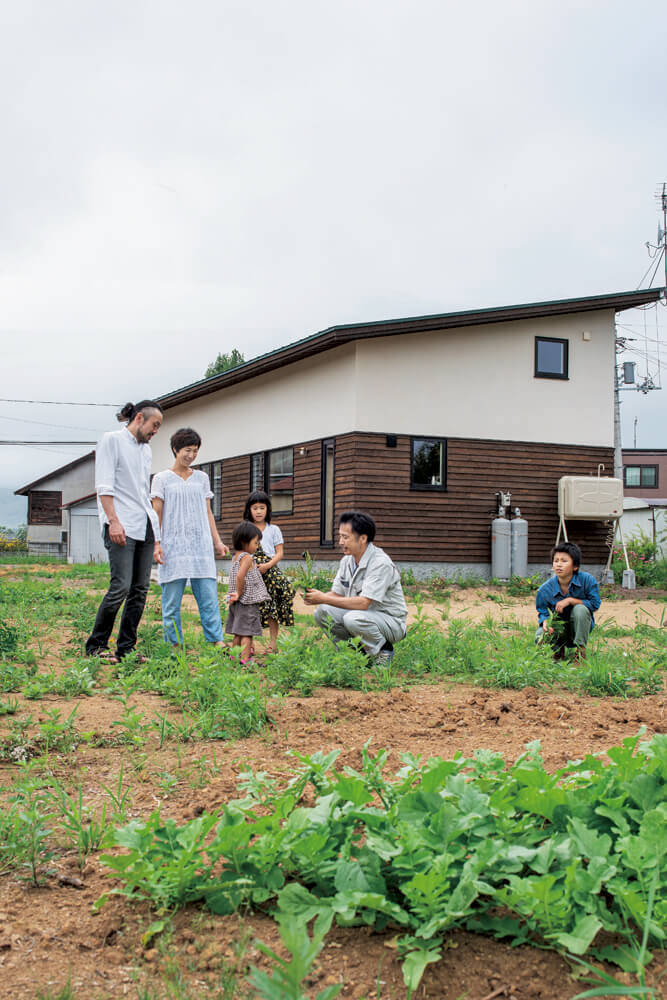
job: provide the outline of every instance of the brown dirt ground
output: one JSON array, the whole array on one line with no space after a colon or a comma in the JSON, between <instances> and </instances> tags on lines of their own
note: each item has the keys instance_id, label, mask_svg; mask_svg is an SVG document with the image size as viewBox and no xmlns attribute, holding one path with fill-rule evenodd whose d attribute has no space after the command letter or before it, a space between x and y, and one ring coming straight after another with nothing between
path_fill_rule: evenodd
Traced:
<instances>
[{"instance_id":1,"label":"brown dirt ground","mask_svg":"<svg viewBox=\"0 0 667 1000\"><path fill-rule=\"evenodd\" d=\"M235 797L237 776L248 767L286 776L294 770L289 751L340 750L339 764L360 767L362 746L370 740L371 750L390 749L388 768L395 770L404 751L445 757L489 747L513 762L529 740L541 739L546 767L556 768L589 752L601 752L645 726L647 737L667 730L666 694L632 700L586 698L562 692L490 691L465 685L444 683L376 693L324 689L309 697L289 697L272 709L274 724L260 736L231 743L212 742L160 748L153 733L142 748L80 745L70 756L52 756L51 769L61 782L82 781L85 801L102 804L105 786L116 786L122 764L126 788L131 785L132 815L145 817L160 804L163 814L182 822ZM228 970L244 972L250 963L269 968L255 944L256 938L281 951L276 927L271 918L254 913L220 918L193 906L175 914L172 935L142 945L142 934L154 918L147 908L114 898L95 915L90 907L112 883L95 854L80 875L73 853L59 857L45 887L34 889L10 876L0 878L0 996L28 1000L57 993L70 978L76 1000L142 996L145 986L161 997L161 985L179 970L189 992L164 995L214 996ZM440 963L428 967L416 996L428 1000L490 1000L494 998L568 1000L586 986L575 984L568 963L552 952L525 947L516 948L479 936L457 931L448 938ZM342 998L401 1000L407 996L392 936L358 928L332 928L309 985L310 998L327 985L343 983ZM533 598L490 600L485 590L467 590L451 594L449 601L421 606L434 619L495 617L534 621ZM100 693L70 701L52 697L28 703L19 695L20 710L42 720L46 709L57 708L67 715L77 703L77 730L110 735L123 709L118 701ZM659 625L666 603L638 595L605 605L599 617L629 626L640 620ZM158 696L138 695L131 702L150 717L169 708ZM667 961L663 952L653 961L652 976L666 971ZM0 765L4 786L16 775L12 765ZM228 996L247 996L240 982ZM298 600L296 611L307 610ZM165 774L176 780L171 788Z\"/></svg>"}]
</instances>

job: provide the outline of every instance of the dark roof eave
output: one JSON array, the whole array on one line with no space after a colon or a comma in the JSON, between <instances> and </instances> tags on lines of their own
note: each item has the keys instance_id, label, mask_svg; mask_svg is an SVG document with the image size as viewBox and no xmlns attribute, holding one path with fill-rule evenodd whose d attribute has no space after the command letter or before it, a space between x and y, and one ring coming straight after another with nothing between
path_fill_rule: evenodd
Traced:
<instances>
[{"instance_id":1,"label":"dark roof eave","mask_svg":"<svg viewBox=\"0 0 667 1000\"><path fill-rule=\"evenodd\" d=\"M627 292L551 301L408 318L335 326L261 356L220 374L197 382L161 396L158 400L165 409L196 399L331 349L357 340L454 328L558 315L613 309L617 312L656 301L666 293L664 287Z\"/></svg>"}]
</instances>

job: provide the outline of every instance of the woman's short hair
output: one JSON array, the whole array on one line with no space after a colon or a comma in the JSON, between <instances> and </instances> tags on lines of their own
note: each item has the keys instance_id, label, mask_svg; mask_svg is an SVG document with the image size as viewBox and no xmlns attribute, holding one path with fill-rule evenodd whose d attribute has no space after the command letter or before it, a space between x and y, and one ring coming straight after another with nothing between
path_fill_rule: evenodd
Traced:
<instances>
[{"instance_id":1,"label":"woman's short hair","mask_svg":"<svg viewBox=\"0 0 667 1000\"><path fill-rule=\"evenodd\" d=\"M252 521L251 508L254 504L263 504L267 507L266 518L266 522L270 524L272 515L272 506L270 497L265 491L254 491L247 497L243 515L244 519L248 521Z\"/></svg>"},{"instance_id":2,"label":"woman's short hair","mask_svg":"<svg viewBox=\"0 0 667 1000\"><path fill-rule=\"evenodd\" d=\"M156 410L163 414L162 406L157 402L153 400L149 400L145 399L135 404L129 402L124 405L121 410L117 412L116 417L119 422L123 422L130 423L140 411L146 417L148 411Z\"/></svg>"},{"instance_id":3,"label":"woman's short hair","mask_svg":"<svg viewBox=\"0 0 667 1000\"><path fill-rule=\"evenodd\" d=\"M188 427L177 430L171 437L170 444L173 454L176 455L178 451L186 447L195 445L198 449L201 445L201 437L194 429Z\"/></svg>"},{"instance_id":4,"label":"woman's short hair","mask_svg":"<svg viewBox=\"0 0 667 1000\"><path fill-rule=\"evenodd\" d=\"M339 525L344 523L350 525L353 532L359 536L366 535L369 544L374 540L376 532L375 522L368 514L358 511L348 511L339 514Z\"/></svg>"},{"instance_id":5,"label":"woman's short hair","mask_svg":"<svg viewBox=\"0 0 667 1000\"><path fill-rule=\"evenodd\" d=\"M252 522L244 519L234 530L232 534L232 544L235 551L240 551L244 550L246 545L254 538L261 538L262 534L257 525Z\"/></svg>"}]
</instances>

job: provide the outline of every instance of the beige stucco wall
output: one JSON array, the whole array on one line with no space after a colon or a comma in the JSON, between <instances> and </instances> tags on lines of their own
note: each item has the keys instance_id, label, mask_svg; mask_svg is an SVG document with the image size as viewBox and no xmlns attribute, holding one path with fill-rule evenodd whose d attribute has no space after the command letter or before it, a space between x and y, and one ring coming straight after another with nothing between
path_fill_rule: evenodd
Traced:
<instances>
[{"instance_id":1,"label":"beige stucco wall","mask_svg":"<svg viewBox=\"0 0 667 1000\"><path fill-rule=\"evenodd\" d=\"M197 461L204 462L291 445L300 440L325 437L354 430L356 420L355 397L355 345L345 345L192 402L166 410L162 427L151 443L154 471L170 467L173 461L169 445L170 434L182 426L193 426L202 437L202 445Z\"/></svg>"},{"instance_id":2,"label":"beige stucco wall","mask_svg":"<svg viewBox=\"0 0 667 1000\"><path fill-rule=\"evenodd\" d=\"M359 342L357 349L357 373L360 392L357 409L357 430L460 437L607 446L613 446L613 376L614 354L613 311L498 324ZM569 339L569 380L534 378L534 338L540 336ZM590 340L583 340L583 331L590 332Z\"/></svg>"},{"instance_id":3,"label":"beige stucco wall","mask_svg":"<svg viewBox=\"0 0 667 1000\"><path fill-rule=\"evenodd\" d=\"M152 443L155 471L172 465L169 438L178 427L191 425L202 435L201 463L291 445L300 441L357 431L605 446L613 446L614 311L610 310L567 316L483 325L473 327L371 339L343 346L167 411L161 430ZM569 380L534 378L534 339L536 335L569 339Z\"/></svg>"}]
</instances>

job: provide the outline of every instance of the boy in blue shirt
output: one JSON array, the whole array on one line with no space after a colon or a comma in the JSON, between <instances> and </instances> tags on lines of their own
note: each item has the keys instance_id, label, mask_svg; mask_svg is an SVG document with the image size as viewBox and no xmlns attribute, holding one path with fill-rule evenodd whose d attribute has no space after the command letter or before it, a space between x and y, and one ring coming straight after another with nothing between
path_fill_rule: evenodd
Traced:
<instances>
[{"instance_id":1,"label":"boy in blue shirt","mask_svg":"<svg viewBox=\"0 0 667 1000\"><path fill-rule=\"evenodd\" d=\"M538 628L535 642L546 640L553 646L555 659L564 659L566 648L575 648L574 661L585 659L587 641L594 624L593 613L601 606L597 582L591 574L580 570L581 550L575 543L563 542L553 548L551 554L554 576L540 587L536 596L536 604L538 615ZM554 629L548 622L550 612L555 615L561 626Z\"/></svg>"}]
</instances>

